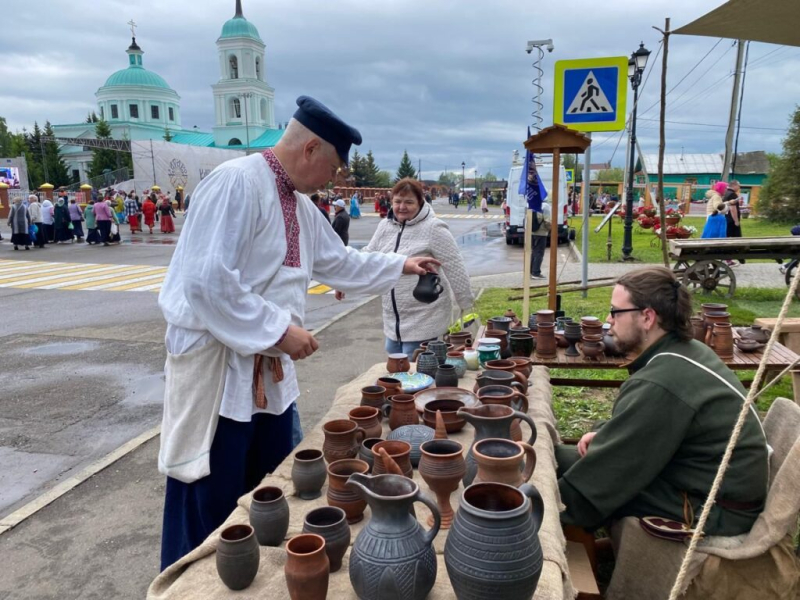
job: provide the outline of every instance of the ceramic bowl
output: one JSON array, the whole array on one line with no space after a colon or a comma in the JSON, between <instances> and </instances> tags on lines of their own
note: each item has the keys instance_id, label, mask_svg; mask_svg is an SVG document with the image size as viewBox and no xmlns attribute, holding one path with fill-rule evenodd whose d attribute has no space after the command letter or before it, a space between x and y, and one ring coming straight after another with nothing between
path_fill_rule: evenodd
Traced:
<instances>
[{"instance_id":1,"label":"ceramic bowl","mask_svg":"<svg viewBox=\"0 0 800 600\"><path fill-rule=\"evenodd\" d=\"M436 424L436 412L441 411L442 416L447 433L454 433L460 431L465 425L467 421L457 416L457 411L465 406L461 400L447 399L435 400L427 403L423 416L423 422L430 428L435 428Z\"/></svg>"},{"instance_id":2,"label":"ceramic bowl","mask_svg":"<svg viewBox=\"0 0 800 600\"><path fill-rule=\"evenodd\" d=\"M433 385L435 379L424 373L418 373L403 372L399 373L391 373L386 376L398 380L401 382L403 393L410 393L412 394L428 388Z\"/></svg>"},{"instance_id":3,"label":"ceramic bowl","mask_svg":"<svg viewBox=\"0 0 800 600\"><path fill-rule=\"evenodd\" d=\"M481 403L476 394L470 391L461 388L453 387L442 387L440 388L432 388L424 390L415 394L415 404L418 412L423 413L427 403L434 401L447 399L463 401L465 407L470 408L480 406Z\"/></svg>"}]
</instances>

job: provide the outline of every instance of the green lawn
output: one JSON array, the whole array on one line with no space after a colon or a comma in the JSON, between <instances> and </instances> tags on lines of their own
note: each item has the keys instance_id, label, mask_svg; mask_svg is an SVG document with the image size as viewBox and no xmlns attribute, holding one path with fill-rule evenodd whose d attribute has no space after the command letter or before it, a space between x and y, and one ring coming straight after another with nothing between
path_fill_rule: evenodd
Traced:
<instances>
[{"instance_id":1,"label":"green lawn","mask_svg":"<svg viewBox=\"0 0 800 600\"><path fill-rule=\"evenodd\" d=\"M661 263L662 259L661 249L657 239L652 230L641 229L634 221L633 238L633 255L637 260L647 263ZM790 236L789 227L785 224L776 224L764 219L749 218L742 220L742 232L744 237L759 237ZM599 233L594 233L594 229L602 222L602 216L591 216L590 221L589 246L589 262L608 262L607 253L608 226L604 227ZM624 228L624 220L615 216L612 220L612 261L618 261L621 256ZM700 238L705 221L705 217L685 217L682 221L682 225L690 225L697 228L697 234L693 237ZM575 227L577 234L575 245L578 250L582 250L582 217L575 217L570 220L571 227Z\"/></svg>"},{"instance_id":2,"label":"green lawn","mask_svg":"<svg viewBox=\"0 0 800 600\"><path fill-rule=\"evenodd\" d=\"M608 418L616 390L569 387L554 388L553 403L560 433L567 437L578 437L589 429L595 420ZM786 294L786 288L738 288L735 298L727 301L733 324L739 326L750 325L756 317L776 317ZM562 305L567 315L574 317L592 315L605 319L610 303L611 287L590 290L585 300L579 292L562 295ZM521 315L522 301L508 301L509 296L521 296L520 290L504 288L486 289L477 303L477 312L484 323L491 317L501 315L509 308ZM561 370L555 369L551 371L552 376L598 379L625 379L625 371L595 369L577 370ZM758 410L765 412L777 396L793 398L791 378L787 376L763 394L757 402ZM531 312L547 307L546 298L538 298L531 301ZM790 308L789 316L800 317L800 303L795 302ZM737 372L741 380L753 379L755 371ZM701 295L693 300L698 311L705 299Z\"/></svg>"}]
</instances>

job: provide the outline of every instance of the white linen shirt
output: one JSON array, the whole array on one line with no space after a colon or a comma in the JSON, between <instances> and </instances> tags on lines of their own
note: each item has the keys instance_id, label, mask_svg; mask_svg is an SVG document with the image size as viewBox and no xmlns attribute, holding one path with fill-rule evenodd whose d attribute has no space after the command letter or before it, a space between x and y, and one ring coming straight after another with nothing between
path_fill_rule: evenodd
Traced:
<instances>
[{"instance_id":1,"label":"white linen shirt","mask_svg":"<svg viewBox=\"0 0 800 600\"><path fill-rule=\"evenodd\" d=\"M181 354L203 345L213 336L232 350L229 357L220 416L247 423L256 412L282 414L300 394L292 359L274 347L290 324L303 327L307 289L312 278L336 289L355 293L382 294L390 291L401 275L406 257L398 254L361 253L345 246L308 197L296 192L301 268L283 265L287 249L284 221L275 175L261 153L224 162L200 183L192 196L192 209L183 228L159 296L159 305L167 322L166 347L171 354ZM281 357L284 380L274 384L271 372L265 369L264 382L268 405L263 411L256 408L252 392L254 356L258 353Z\"/></svg>"}]
</instances>

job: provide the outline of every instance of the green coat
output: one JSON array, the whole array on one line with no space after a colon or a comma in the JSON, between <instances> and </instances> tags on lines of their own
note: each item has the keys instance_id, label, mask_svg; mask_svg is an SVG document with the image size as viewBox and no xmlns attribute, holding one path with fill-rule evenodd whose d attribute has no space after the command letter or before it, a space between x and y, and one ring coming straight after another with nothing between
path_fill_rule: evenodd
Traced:
<instances>
[{"instance_id":1,"label":"green coat","mask_svg":"<svg viewBox=\"0 0 800 600\"><path fill-rule=\"evenodd\" d=\"M94 205L89 203L84 210L84 216L86 224L87 229L91 230L97 228L95 215L94 214Z\"/></svg>"},{"instance_id":2,"label":"green coat","mask_svg":"<svg viewBox=\"0 0 800 600\"><path fill-rule=\"evenodd\" d=\"M610 419L600 427L585 457L575 461L559 480L559 489L566 509L561 516L563 523L595 528L612 518L655 515L684 522L684 492L688 495L697 519L709 491L742 404L741 397L711 374L679 357L660 356L649 362L656 354L668 352L691 358L720 376L744 396L746 391L736 377L708 346L696 341L682 342L673 334L668 334L629 365L630 378L622 385ZM747 532L763 508L768 484L768 458L766 441L757 416L751 411L747 418L718 495L728 507L713 506L705 533L711 535L735 535Z\"/></svg>"}]
</instances>

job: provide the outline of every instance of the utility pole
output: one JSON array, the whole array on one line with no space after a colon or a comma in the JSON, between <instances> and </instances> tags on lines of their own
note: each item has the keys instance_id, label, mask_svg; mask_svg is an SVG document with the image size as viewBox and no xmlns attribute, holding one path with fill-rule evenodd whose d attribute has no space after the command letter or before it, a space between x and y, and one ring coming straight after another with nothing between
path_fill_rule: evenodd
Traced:
<instances>
[{"instance_id":1,"label":"utility pole","mask_svg":"<svg viewBox=\"0 0 800 600\"><path fill-rule=\"evenodd\" d=\"M743 40L737 40L737 55L734 80L731 101L728 126L725 141L725 151L721 176L721 181L727 181L731 169L732 159L732 150L739 97L745 45Z\"/></svg>"},{"instance_id":2,"label":"utility pole","mask_svg":"<svg viewBox=\"0 0 800 600\"><path fill-rule=\"evenodd\" d=\"M670 18L666 18L665 23L665 29L661 32L664 36L662 65L661 88L660 115L660 136L658 162L658 178L657 199L658 199L661 228L661 239L662 255L664 266L668 268L670 264L666 239L665 214L664 185L663 170L665 150L665 123L666 101L667 61L668 50L670 31Z\"/></svg>"},{"instance_id":3,"label":"utility pole","mask_svg":"<svg viewBox=\"0 0 800 600\"><path fill-rule=\"evenodd\" d=\"M418 180L421 181L422 181L421 170L421 159L418 159Z\"/></svg>"}]
</instances>

